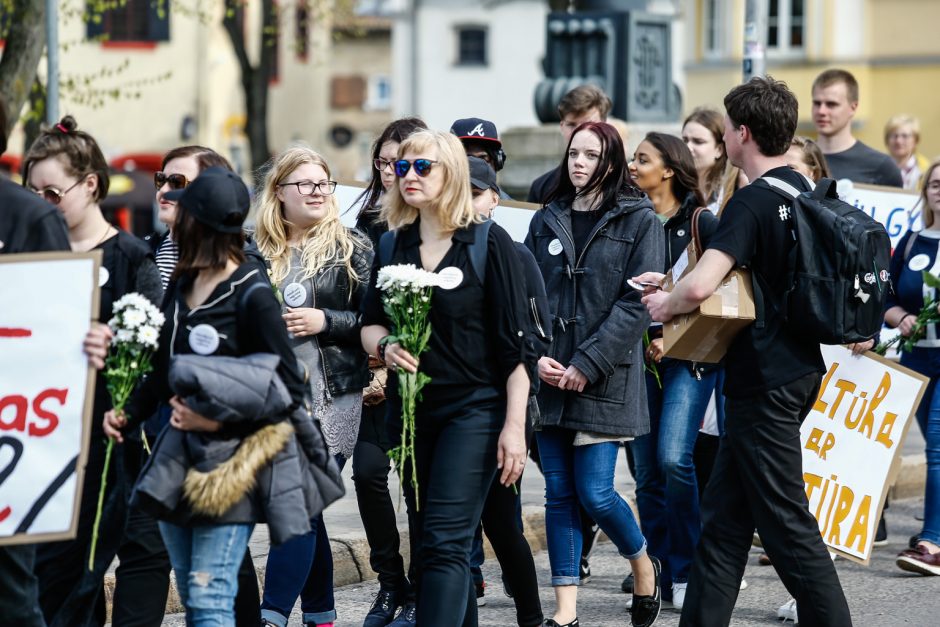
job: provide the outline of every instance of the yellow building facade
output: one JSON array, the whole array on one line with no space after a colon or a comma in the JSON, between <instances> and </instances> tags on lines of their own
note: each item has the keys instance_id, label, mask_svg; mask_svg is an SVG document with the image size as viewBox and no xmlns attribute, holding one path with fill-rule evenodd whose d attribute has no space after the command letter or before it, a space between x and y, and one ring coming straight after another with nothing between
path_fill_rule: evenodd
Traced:
<instances>
[{"instance_id":1,"label":"yellow building facade","mask_svg":"<svg viewBox=\"0 0 940 627\"><path fill-rule=\"evenodd\" d=\"M852 125L855 136L874 148L885 151L883 129L890 116L903 113L915 116L922 123L919 151L931 158L940 156L940 100L934 87L940 83L940 38L936 30L940 20L940 3L935 0L768 0L767 74L786 82L799 98L799 133L815 136L811 113L811 86L815 77L825 69L836 67L851 71L860 85L860 104ZM688 26L685 47L685 79L683 108L687 113L700 104L721 109L724 94L742 80L744 42L745 0L684 0L683 9Z\"/></svg>"}]
</instances>

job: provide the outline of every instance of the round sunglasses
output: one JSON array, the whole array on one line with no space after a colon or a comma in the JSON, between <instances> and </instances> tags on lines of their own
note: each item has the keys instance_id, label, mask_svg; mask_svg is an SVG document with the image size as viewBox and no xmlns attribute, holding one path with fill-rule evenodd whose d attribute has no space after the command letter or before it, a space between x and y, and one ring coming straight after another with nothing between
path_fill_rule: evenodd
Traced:
<instances>
[{"instance_id":1,"label":"round sunglasses","mask_svg":"<svg viewBox=\"0 0 940 627\"><path fill-rule=\"evenodd\" d=\"M420 177L426 177L430 172L433 165L439 163L437 160L422 159L417 159L412 162L402 159L394 162L394 168L396 176L401 178L407 175L413 165L416 174Z\"/></svg>"},{"instance_id":2,"label":"round sunglasses","mask_svg":"<svg viewBox=\"0 0 940 627\"><path fill-rule=\"evenodd\" d=\"M30 189L39 195L48 202L53 205L58 206L66 195L84 181L88 175L85 175L80 178L72 185L63 191L51 186L40 190L30 187Z\"/></svg>"},{"instance_id":3,"label":"round sunglasses","mask_svg":"<svg viewBox=\"0 0 940 627\"><path fill-rule=\"evenodd\" d=\"M167 184L171 190L179 190L185 188L190 182L184 175L178 173L170 174L160 171L154 173L154 185L158 190Z\"/></svg>"}]
</instances>

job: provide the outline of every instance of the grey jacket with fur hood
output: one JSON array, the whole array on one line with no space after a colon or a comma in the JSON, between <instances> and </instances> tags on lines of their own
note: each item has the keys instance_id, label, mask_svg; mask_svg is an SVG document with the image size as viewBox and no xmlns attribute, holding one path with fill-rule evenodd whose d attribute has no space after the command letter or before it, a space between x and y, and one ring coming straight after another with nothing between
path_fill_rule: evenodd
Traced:
<instances>
[{"instance_id":1,"label":"grey jacket with fur hood","mask_svg":"<svg viewBox=\"0 0 940 627\"><path fill-rule=\"evenodd\" d=\"M276 371L280 358L272 354L253 354L241 357L178 355L171 361L168 385L194 411L222 422L226 428L216 433L183 432L168 424L160 435L135 489L134 498L157 518L182 525L267 522L274 545L310 531L310 519L344 494L339 468L329 455L318 424L304 405L285 417L292 399Z\"/></svg>"}]
</instances>

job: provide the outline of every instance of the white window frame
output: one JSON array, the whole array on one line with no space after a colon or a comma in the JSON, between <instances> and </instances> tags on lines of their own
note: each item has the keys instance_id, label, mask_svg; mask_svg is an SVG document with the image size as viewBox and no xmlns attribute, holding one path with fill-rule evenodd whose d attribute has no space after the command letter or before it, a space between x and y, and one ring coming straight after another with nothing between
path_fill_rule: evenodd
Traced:
<instances>
[{"instance_id":1,"label":"white window frame","mask_svg":"<svg viewBox=\"0 0 940 627\"><path fill-rule=\"evenodd\" d=\"M802 46L793 46L790 42L792 19L793 0L777 0L778 8L777 25L778 40L777 45L771 46L769 42L770 20L770 0L766 0L768 12L767 21L768 36L767 41L767 56L773 58L798 58L806 56L807 35L807 16L811 0L802 0L803 6L802 17Z\"/></svg>"},{"instance_id":2,"label":"white window frame","mask_svg":"<svg viewBox=\"0 0 940 627\"><path fill-rule=\"evenodd\" d=\"M384 111L391 110L393 102L392 95L392 85L391 76L384 74L369 76L367 80L367 90L366 99L363 108L368 111ZM384 85L384 95L381 93L383 89L382 85Z\"/></svg>"},{"instance_id":3,"label":"white window frame","mask_svg":"<svg viewBox=\"0 0 940 627\"><path fill-rule=\"evenodd\" d=\"M714 59L726 57L728 53L727 46L727 18L728 0L702 0L701 6L702 14L702 54L705 59ZM709 47L709 33L714 32L715 47Z\"/></svg>"}]
</instances>

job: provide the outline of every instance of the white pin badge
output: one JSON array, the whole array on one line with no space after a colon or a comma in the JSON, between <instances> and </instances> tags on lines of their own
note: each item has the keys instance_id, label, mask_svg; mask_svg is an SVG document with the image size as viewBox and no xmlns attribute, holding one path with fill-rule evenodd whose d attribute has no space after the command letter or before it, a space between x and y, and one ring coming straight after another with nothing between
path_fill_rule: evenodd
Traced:
<instances>
[{"instance_id":1,"label":"white pin badge","mask_svg":"<svg viewBox=\"0 0 940 627\"><path fill-rule=\"evenodd\" d=\"M930 257L925 254L918 254L911 258L908 264L909 269L916 272L919 272L927 268L930 264Z\"/></svg>"},{"instance_id":2,"label":"white pin badge","mask_svg":"<svg viewBox=\"0 0 940 627\"><path fill-rule=\"evenodd\" d=\"M456 288L462 283L464 275L460 268L451 266L443 269L438 274L438 284L442 289L449 290Z\"/></svg>"},{"instance_id":3,"label":"white pin badge","mask_svg":"<svg viewBox=\"0 0 940 627\"><path fill-rule=\"evenodd\" d=\"M216 329L210 325L204 323L198 325L191 330L188 338L190 347L194 352L200 355L208 355L212 354L218 349L219 343L219 335Z\"/></svg>"},{"instance_id":4,"label":"white pin badge","mask_svg":"<svg viewBox=\"0 0 940 627\"><path fill-rule=\"evenodd\" d=\"M284 302L291 307L300 307L305 304L307 295L307 290L301 283L291 283L283 290Z\"/></svg>"},{"instance_id":5,"label":"white pin badge","mask_svg":"<svg viewBox=\"0 0 940 627\"><path fill-rule=\"evenodd\" d=\"M551 255L556 256L563 251L563 246L560 241L556 238L551 241L548 246L548 251Z\"/></svg>"},{"instance_id":6,"label":"white pin badge","mask_svg":"<svg viewBox=\"0 0 940 627\"><path fill-rule=\"evenodd\" d=\"M103 266L99 266L99 274L98 281L100 287L104 287L107 283L110 277L110 274L107 268Z\"/></svg>"}]
</instances>

